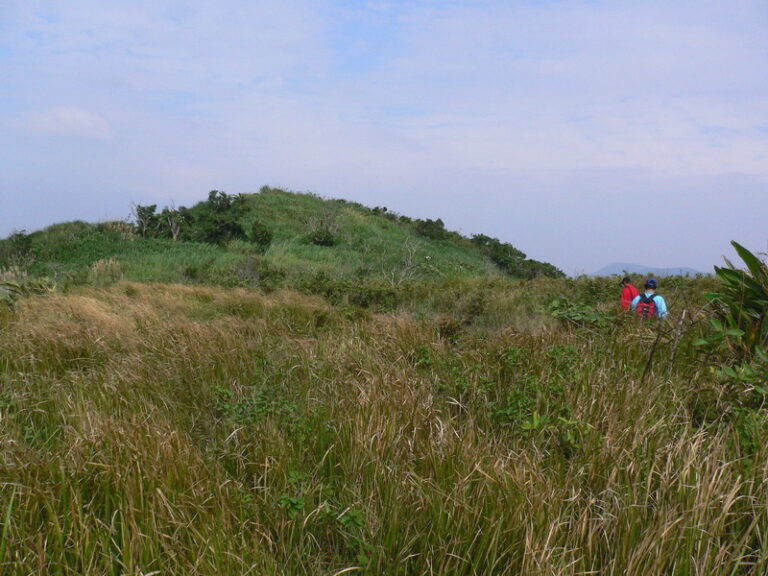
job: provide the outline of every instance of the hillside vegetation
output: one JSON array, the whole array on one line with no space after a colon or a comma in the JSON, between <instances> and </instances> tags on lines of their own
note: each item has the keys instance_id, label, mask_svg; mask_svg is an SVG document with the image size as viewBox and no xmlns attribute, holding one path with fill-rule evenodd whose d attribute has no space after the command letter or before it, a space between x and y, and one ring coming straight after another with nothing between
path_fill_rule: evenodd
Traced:
<instances>
[{"instance_id":1,"label":"hillside vegetation","mask_svg":"<svg viewBox=\"0 0 768 576\"><path fill-rule=\"evenodd\" d=\"M231 238L224 247L194 239L140 237L134 229L71 223L13 240L31 243L29 261L17 244L15 268L4 268L0 286L0 380L0 574L104 575L195 574L370 575L758 575L768 573L768 418L765 401L768 390L768 268L756 256L735 245L747 268L722 267L714 277L665 279L661 287L672 314L662 322L643 322L617 310L617 278L515 278L496 272L487 275L489 239L476 239L477 268L461 267L404 223L375 214L384 234L401 234L439 263L399 279L372 265L369 275L355 272L360 262L316 263L302 252L345 245L319 246L298 240L306 229L274 214L273 238L263 254L244 253ZM273 287L216 278L214 271L234 270L243 257L285 273ZM366 212L341 203L339 234L356 218L369 230ZM468 240L440 238L448 251ZM166 267L173 271L165 283L152 276ZM311 291L301 282L308 278L328 289ZM308 205L322 200L298 195ZM49 241L59 233L63 248Z\"/></svg>"},{"instance_id":2,"label":"hillside vegetation","mask_svg":"<svg viewBox=\"0 0 768 576\"><path fill-rule=\"evenodd\" d=\"M191 208L135 206L133 222L61 223L33 233L19 232L0 242L0 267L21 267L32 276L53 278L60 285L78 285L120 279L143 282L197 283L268 290L288 287L339 298L349 295L361 305L392 306L395 288L405 283L500 275L517 278L560 277L564 274L550 264L532 260L515 247L481 234L470 239L445 229L441 220L415 220L388 212L385 207L370 209L355 203L323 199L311 194L300 194L264 187L259 194L231 196L217 190Z\"/></svg>"}]
</instances>

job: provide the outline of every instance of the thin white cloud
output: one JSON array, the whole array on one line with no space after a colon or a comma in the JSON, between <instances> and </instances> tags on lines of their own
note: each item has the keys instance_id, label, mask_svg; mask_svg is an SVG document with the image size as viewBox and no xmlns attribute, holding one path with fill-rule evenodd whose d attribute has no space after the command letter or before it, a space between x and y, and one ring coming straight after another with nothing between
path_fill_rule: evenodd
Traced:
<instances>
[{"instance_id":1,"label":"thin white cloud","mask_svg":"<svg viewBox=\"0 0 768 576\"><path fill-rule=\"evenodd\" d=\"M632 197L645 192L664 208L665 221L683 222L715 210L697 200L697 190L750 199L753 214L768 211L768 65L768 7L763 0L617 0L613 1L419 0L400 2L385 0L221 0L137 0L129 4L91 0L12 0L0 3L0 124L0 194L29 197L32 211L48 205L45 195L63 192L103 199L121 216L131 201L192 203L214 187L238 194L270 184L382 205L417 217L439 217L464 231L492 233L566 269L597 269L610 260L629 260L612 243L635 246L631 210L617 217L615 203L599 201L601 193ZM675 242L668 263L675 265L713 260L701 240ZM0 231L29 226L0 206ZM724 221L707 236L718 240L747 228ZM49 146L51 133L72 137L67 147ZM698 230L692 221L686 228L694 238ZM111 146L93 146L109 137Z\"/></svg>"},{"instance_id":2,"label":"thin white cloud","mask_svg":"<svg viewBox=\"0 0 768 576\"><path fill-rule=\"evenodd\" d=\"M108 122L100 116L78 107L57 107L46 111L32 114L28 123L29 127L36 131L45 132L87 139L104 140L111 138L112 131Z\"/></svg>"}]
</instances>

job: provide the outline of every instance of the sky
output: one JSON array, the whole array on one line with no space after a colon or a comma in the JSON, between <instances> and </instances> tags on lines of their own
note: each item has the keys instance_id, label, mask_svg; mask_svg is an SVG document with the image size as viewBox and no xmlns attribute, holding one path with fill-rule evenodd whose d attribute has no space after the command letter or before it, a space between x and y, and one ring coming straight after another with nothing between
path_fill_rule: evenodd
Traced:
<instances>
[{"instance_id":1,"label":"sky","mask_svg":"<svg viewBox=\"0 0 768 576\"><path fill-rule=\"evenodd\" d=\"M733 254L731 239L757 252L768 252L768 1L762 0L285 0L0 0L0 237L75 219L92 222L130 218L133 205L192 206L214 189L233 194L256 192L265 185L379 206L415 218L442 218L447 228L469 236L480 232L516 246L531 258L551 262L569 274L591 273L614 261L664 268L687 266L707 273Z\"/></svg>"}]
</instances>

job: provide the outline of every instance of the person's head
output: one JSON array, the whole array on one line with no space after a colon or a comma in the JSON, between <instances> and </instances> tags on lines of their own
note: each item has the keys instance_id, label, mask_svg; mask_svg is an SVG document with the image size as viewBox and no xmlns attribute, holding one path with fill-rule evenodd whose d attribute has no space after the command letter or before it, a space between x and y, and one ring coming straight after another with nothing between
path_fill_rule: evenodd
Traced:
<instances>
[{"instance_id":1,"label":"person's head","mask_svg":"<svg viewBox=\"0 0 768 576\"><path fill-rule=\"evenodd\" d=\"M645 282L645 289L656 290L657 286L657 281L653 278L647 278Z\"/></svg>"},{"instance_id":2,"label":"person's head","mask_svg":"<svg viewBox=\"0 0 768 576\"><path fill-rule=\"evenodd\" d=\"M627 276L625 276L621 281L621 285L625 286L631 283L631 279Z\"/></svg>"}]
</instances>

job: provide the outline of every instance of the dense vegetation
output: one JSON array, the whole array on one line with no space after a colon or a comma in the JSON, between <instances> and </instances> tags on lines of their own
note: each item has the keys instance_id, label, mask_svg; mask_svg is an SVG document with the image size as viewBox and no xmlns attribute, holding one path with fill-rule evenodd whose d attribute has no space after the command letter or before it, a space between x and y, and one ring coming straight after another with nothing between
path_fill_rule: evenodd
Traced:
<instances>
[{"instance_id":1,"label":"dense vegetation","mask_svg":"<svg viewBox=\"0 0 768 576\"><path fill-rule=\"evenodd\" d=\"M415 220L392 213L385 208L370 209L355 203L323 199L311 194L299 194L264 187L259 194L232 196L217 190L191 208L163 208L159 213L155 205L134 207L134 221L91 224L78 221L59 224L32 233L18 232L0 242L0 269L22 269L31 276L53 278L59 286L84 285L118 279L253 288L269 291L285 287L379 309L392 309L402 286L407 283L498 275L514 278L563 277L563 273L552 265L527 258L525 254L510 245L485 236L467 238L445 229L441 220Z\"/></svg>"},{"instance_id":2,"label":"dense vegetation","mask_svg":"<svg viewBox=\"0 0 768 576\"><path fill-rule=\"evenodd\" d=\"M432 256L431 267L391 277L386 269L357 272L350 223L369 231L367 216L344 204L336 219L341 242L321 247L305 236L307 225L275 217L279 201L272 212L262 205L260 224L276 223L266 252L245 251L252 239L229 240L225 247L196 240L138 237L134 226L68 224L16 238L15 262L2 271L0 321L0 574L496 574L758 575L768 573L767 327L768 275L764 262L737 245L747 269L725 266L714 277L666 279L661 287L672 313L665 322L641 323L616 309L617 278L522 278L473 272L488 270L487 254L515 259L514 253L486 238L469 239L479 260L449 258L464 239L426 238L408 229L415 254ZM219 277L241 264L243 258L282 273L271 286ZM349 250L342 259L313 262L302 250ZM379 213L380 237L407 229ZM326 287L307 289L307 279ZM308 205L320 199L299 196Z\"/></svg>"}]
</instances>

